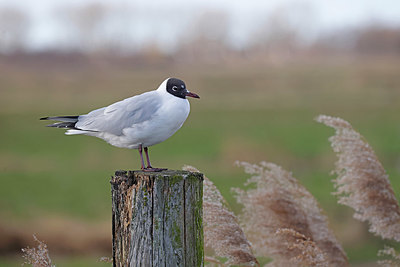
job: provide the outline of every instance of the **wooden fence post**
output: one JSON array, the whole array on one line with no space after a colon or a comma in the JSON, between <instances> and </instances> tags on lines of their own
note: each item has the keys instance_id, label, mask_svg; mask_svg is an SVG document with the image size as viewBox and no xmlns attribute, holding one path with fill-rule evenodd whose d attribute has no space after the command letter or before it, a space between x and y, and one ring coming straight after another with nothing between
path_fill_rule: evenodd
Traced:
<instances>
[{"instance_id":1,"label":"wooden fence post","mask_svg":"<svg viewBox=\"0 0 400 267\"><path fill-rule=\"evenodd\" d=\"M113 266L203 266L204 262L202 214L202 190L203 174L184 171L167 170L162 172L124 171L117 171L111 181L112 189L112 221L113 243Z\"/></svg>"}]
</instances>

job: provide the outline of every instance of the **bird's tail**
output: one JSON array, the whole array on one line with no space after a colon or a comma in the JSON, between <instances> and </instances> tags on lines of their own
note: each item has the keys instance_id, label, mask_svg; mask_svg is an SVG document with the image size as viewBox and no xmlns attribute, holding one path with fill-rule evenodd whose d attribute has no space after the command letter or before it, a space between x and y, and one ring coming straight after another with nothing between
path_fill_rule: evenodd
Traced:
<instances>
[{"instance_id":1,"label":"bird's tail","mask_svg":"<svg viewBox=\"0 0 400 267\"><path fill-rule=\"evenodd\" d=\"M75 127L75 126L78 121L79 116L57 116L55 117L44 117L39 119L42 120L52 120L61 121L52 124L46 125L48 127L52 127L68 129L79 130L81 130Z\"/></svg>"},{"instance_id":2,"label":"bird's tail","mask_svg":"<svg viewBox=\"0 0 400 267\"><path fill-rule=\"evenodd\" d=\"M44 117L39 119L42 120L51 120L60 121L52 124L46 125L46 127L53 127L57 128L68 129L69 130L65 132L66 135L87 134L92 133L98 131L90 130L84 130L76 127L76 123L78 122L79 118L79 116L58 116L54 117Z\"/></svg>"}]
</instances>

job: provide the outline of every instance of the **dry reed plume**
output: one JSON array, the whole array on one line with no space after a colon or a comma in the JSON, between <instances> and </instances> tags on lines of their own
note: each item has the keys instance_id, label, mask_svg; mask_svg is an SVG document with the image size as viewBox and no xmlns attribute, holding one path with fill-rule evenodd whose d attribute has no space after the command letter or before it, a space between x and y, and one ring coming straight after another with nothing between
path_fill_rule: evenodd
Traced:
<instances>
[{"instance_id":1,"label":"dry reed plume","mask_svg":"<svg viewBox=\"0 0 400 267\"><path fill-rule=\"evenodd\" d=\"M338 157L335 172L338 176L334 181L337 190L334 194L338 195L339 199L338 202L354 209L355 211L354 217L362 221L368 221L370 226L369 230L385 239L393 239L400 242L400 208L392 188L385 170L371 147L360 134L353 129L350 123L342 119L323 115L316 117L317 121L335 129L336 134L329 138L333 149L336 153Z\"/></svg>"},{"instance_id":2,"label":"dry reed plume","mask_svg":"<svg viewBox=\"0 0 400 267\"><path fill-rule=\"evenodd\" d=\"M286 249L292 251L294 255L298 255L290 259L289 258L289 262L296 264L296 266L328 266L327 261L326 254L322 252L320 248L315 244L315 242L300 233L299 233L292 229L281 228L276 231L276 235L284 241L284 245L286 245ZM285 266L285 264L274 262L270 265L279 266Z\"/></svg>"},{"instance_id":3,"label":"dry reed plume","mask_svg":"<svg viewBox=\"0 0 400 267\"><path fill-rule=\"evenodd\" d=\"M238 202L243 204L243 213L241 220L246 234L252 243L257 255L273 257L272 265L290 266L293 260L299 265L309 265L311 261L317 266L347 266L347 258L342 248L329 228L326 216L322 212L316 200L291 174L275 164L263 162L259 165L242 162L236 163L244 167L246 172L252 175L245 185L255 185L246 190L236 189ZM298 236L304 236L306 242L301 243L304 249L299 249ZM283 231L279 229L289 229L294 232ZM291 237L288 233L295 233Z\"/></svg>"},{"instance_id":4,"label":"dry reed plume","mask_svg":"<svg viewBox=\"0 0 400 267\"><path fill-rule=\"evenodd\" d=\"M255 257L252 253L250 244L239 225L236 217L226 206L226 202L219 191L215 186L208 178L204 176L203 191L203 221L205 246L213 249L216 255L216 256L229 259L224 264L217 259L212 257L206 257L206 260L223 266L238 265L252 266L259 265ZM191 166L184 166L183 170L194 172L199 172L197 169Z\"/></svg>"},{"instance_id":5,"label":"dry reed plume","mask_svg":"<svg viewBox=\"0 0 400 267\"><path fill-rule=\"evenodd\" d=\"M378 252L378 256L389 256L390 258L391 259L387 259L378 261L378 263L380 266L387 267L396 267L400 266L400 254L396 252L394 248L386 246L384 246L386 247Z\"/></svg>"},{"instance_id":6,"label":"dry reed plume","mask_svg":"<svg viewBox=\"0 0 400 267\"><path fill-rule=\"evenodd\" d=\"M36 236L34 235L33 234L34 239L38 244L38 248L31 248L27 247L22 249L23 255L23 257L25 260L24 264L30 264L34 267L53 267L56 265L52 265L47 246L43 241L38 240Z\"/></svg>"}]
</instances>

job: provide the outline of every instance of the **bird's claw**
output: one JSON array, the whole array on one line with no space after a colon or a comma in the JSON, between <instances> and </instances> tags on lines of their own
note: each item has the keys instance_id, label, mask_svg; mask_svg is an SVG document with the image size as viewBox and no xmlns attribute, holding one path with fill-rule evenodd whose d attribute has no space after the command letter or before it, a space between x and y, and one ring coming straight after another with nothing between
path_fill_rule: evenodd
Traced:
<instances>
[{"instance_id":1,"label":"bird's claw","mask_svg":"<svg viewBox=\"0 0 400 267\"><path fill-rule=\"evenodd\" d=\"M158 168L148 167L143 169L142 170L142 171L147 172L160 172L165 170L169 170L166 168Z\"/></svg>"}]
</instances>

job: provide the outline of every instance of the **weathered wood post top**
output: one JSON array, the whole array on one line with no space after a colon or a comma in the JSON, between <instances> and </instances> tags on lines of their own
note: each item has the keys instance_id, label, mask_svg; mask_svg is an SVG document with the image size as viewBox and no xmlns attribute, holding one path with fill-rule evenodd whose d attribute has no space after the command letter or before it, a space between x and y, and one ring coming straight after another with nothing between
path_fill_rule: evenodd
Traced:
<instances>
[{"instance_id":1,"label":"weathered wood post top","mask_svg":"<svg viewBox=\"0 0 400 267\"><path fill-rule=\"evenodd\" d=\"M203 174L177 170L167 170L161 172L127 171L117 171L111 180L112 190L112 221L113 243L113 266L203 266L204 253L203 248L202 203L202 190Z\"/></svg>"}]
</instances>

